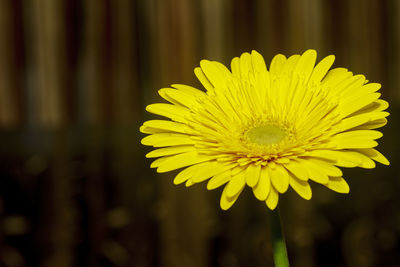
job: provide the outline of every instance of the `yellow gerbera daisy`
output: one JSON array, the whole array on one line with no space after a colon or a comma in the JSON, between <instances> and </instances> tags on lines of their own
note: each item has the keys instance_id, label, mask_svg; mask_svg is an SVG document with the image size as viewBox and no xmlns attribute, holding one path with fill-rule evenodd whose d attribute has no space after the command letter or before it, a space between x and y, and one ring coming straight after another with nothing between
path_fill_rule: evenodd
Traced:
<instances>
[{"instance_id":1,"label":"yellow gerbera daisy","mask_svg":"<svg viewBox=\"0 0 400 267\"><path fill-rule=\"evenodd\" d=\"M195 68L195 74L205 88L205 92L189 86L177 84L159 90L159 94L170 103L159 103L148 105L146 111L171 119L146 121L139 130L149 135L142 139L142 144L158 148L145 155L149 158L158 158L150 165L161 173L183 168L174 179L175 184L186 182L186 187L209 179L207 186L209 190L225 185L220 202L221 208L225 210L231 207L247 184L252 190L256 198L262 201L272 210L277 206L279 194L285 193L290 185L303 199L310 199L312 195L309 180L319 183L339 193L349 193L349 187L342 175L341 167L375 168L375 161L388 165L388 160L374 148L379 144L375 141L382 136L381 132L374 130L386 124L388 102L380 99L380 84L368 82L363 75L354 75L345 68L330 69L334 61L334 55L327 56L316 65L316 50L308 50L301 55L294 55L288 58L280 54L274 57L268 70L262 56L255 51L234 58L231 63L231 71L219 62L202 60L199 67Z\"/></svg>"}]
</instances>

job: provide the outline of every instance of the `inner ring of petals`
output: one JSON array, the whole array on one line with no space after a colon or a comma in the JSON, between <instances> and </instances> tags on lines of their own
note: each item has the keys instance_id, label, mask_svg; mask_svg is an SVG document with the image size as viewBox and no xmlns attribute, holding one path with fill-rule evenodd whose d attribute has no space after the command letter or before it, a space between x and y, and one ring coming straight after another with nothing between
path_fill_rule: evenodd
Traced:
<instances>
[{"instance_id":1,"label":"inner ring of petals","mask_svg":"<svg viewBox=\"0 0 400 267\"><path fill-rule=\"evenodd\" d=\"M252 143L260 145L270 145L277 144L283 140L287 135L286 131L275 125L267 124L265 125L261 125L254 127L247 131L247 139Z\"/></svg>"}]
</instances>

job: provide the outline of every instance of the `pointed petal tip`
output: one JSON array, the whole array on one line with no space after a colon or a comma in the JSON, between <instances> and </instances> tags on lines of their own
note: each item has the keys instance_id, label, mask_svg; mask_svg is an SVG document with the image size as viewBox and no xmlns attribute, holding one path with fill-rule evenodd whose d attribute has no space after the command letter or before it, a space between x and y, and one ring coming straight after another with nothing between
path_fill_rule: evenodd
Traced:
<instances>
[{"instance_id":1,"label":"pointed petal tip","mask_svg":"<svg viewBox=\"0 0 400 267\"><path fill-rule=\"evenodd\" d=\"M160 103L152 103L154 104L150 104L145 107L145 110L148 112L153 113L154 108L158 106L156 105Z\"/></svg>"},{"instance_id":2,"label":"pointed petal tip","mask_svg":"<svg viewBox=\"0 0 400 267\"><path fill-rule=\"evenodd\" d=\"M349 194L350 192L350 188L347 184L347 187L344 188L340 191L333 190L336 192L342 194Z\"/></svg>"},{"instance_id":3,"label":"pointed petal tip","mask_svg":"<svg viewBox=\"0 0 400 267\"><path fill-rule=\"evenodd\" d=\"M274 203L270 201L266 200L265 202L267 206L271 211L275 210L278 204L278 202L275 203L274 201Z\"/></svg>"},{"instance_id":4,"label":"pointed petal tip","mask_svg":"<svg viewBox=\"0 0 400 267\"><path fill-rule=\"evenodd\" d=\"M147 133L145 131L145 127L146 126L142 125L139 127L139 131L142 133Z\"/></svg>"},{"instance_id":5,"label":"pointed petal tip","mask_svg":"<svg viewBox=\"0 0 400 267\"><path fill-rule=\"evenodd\" d=\"M155 153L152 153L155 151L151 151L149 152L144 156L147 158L154 158L151 156Z\"/></svg>"},{"instance_id":6,"label":"pointed petal tip","mask_svg":"<svg viewBox=\"0 0 400 267\"><path fill-rule=\"evenodd\" d=\"M390 164L389 160L381 153L377 150L373 149L371 152L371 150L367 151L370 153L372 152L372 155L366 155L368 156L373 160L387 166L391 165Z\"/></svg>"},{"instance_id":7,"label":"pointed petal tip","mask_svg":"<svg viewBox=\"0 0 400 267\"><path fill-rule=\"evenodd\" d=\"M230 209L230 206L226 206L222 203L220 203L220 208L224 211L226 211Z\"/></svg>"},{"instance_id":8,"label":"pointed petal tip","mask_svg":"<svg viewBox=\"0 0 400 267\"><path fill-rule=\"evenodd\" d=\"M188 187L189 187L195 184L192 179L190 179L186 181L185 186Z\"/></svg>"},{"instance_id":9,"label":"pointed petal tip","mask_svg":"<svg viewBox=\"0 0 400 267\"><path fill-rule=\"evenodd\" d=\"M331 59L335 60L335 55L332 54L327 56L325 57Z\"/></svg>"},{"instance_id":10,"label":"pointed petal tip","mask_svg":"<svg viewBox=\"0 0 400 267\"><path fill-rule=\"evenodd\" d=\"M390 161L385 157L381 158L379 162L384 165L389 166L390 165Z\"/></svg>"},{"instance_id":11,"label":"pointed petal tip","mask_svg":"<svg viewBox=\"0 0 400 267\"><path fill-rule=\"evenodd\" d=\"M306 50L303 54L303 56L306 55L311 55L316 57L317 55L317 51L314 49L310 49Z\"/></svg>"},{"instance_id":12,"label":"pointed petal tip","mask_svg":"<svg viewBox=\"0 0 400 267\"><path fill-rule=\"evenodd\" d=\"M151 144L147 142L148 138L150 135L147 136L141 139L141 141L140 141L142 145L150 146Z\"/></svg>"},{"instance_id":13,"label":"pointed petal tip","mask_svg":"<svg viewBox=\"0 0 400 267\"><path fill-rule=\"evenodd\" d=\"M157 173L164 173L167 171L164 171L162 167L158 167L156 170Z\"/></svg>"},{"instance_id":14,"label":"pointed petal tip","mask_svg":"<svg viewBox=\"0 0 400 267\"><path fill-rule=\"evenodd\" d=\"M194 69L194 73L196 77L200 80L204 75L204 74L201 67L199 66L200 67L195 67Z\"/></svg>"},{"instance_id":15,"label":"pointed petal tip","mask_svg":"<svg viewBox=\"0 0 400 267\"><path fill-rule=\"evenodd\" d=\"M330 68L333 64L336 58L335 55L330 55L326 56L323 60L327 60L325 61L329 62L329 66Z\"/></svg>"},{"instance_id":16,"label":"pointed petal tip","mask_svg":"<svg viewBox=\"0 0 400 267\"><path fill-rule=\"evenodd\" d=\"M166 94L167 88L162 88L157 91L160 96L165 99L166 98Z\"/></svg>"},{"instance_id":17,"label":"pointed petal tip","mask_svg":"<svg viewBox=\"0 0 400 267\"><path fill-rule=\"evenodd\" d=\"M283 54L281 53L276 54L273 58L273 59L280 60L285 60L286 62L287 57Z\"/></svg>"},{"instance_id":18,"label":"pointed petal tip","mask_svg":"<svg viewBox=\"0 0 400 267\"><path fill-rule=\"evenodd\" d=\"M182 179L178 179L174 178L173 183L175 185L180 185L187 181L188 180Z\"/></svg>"},{"instance_id":19,"label":"pointed petal tip","mask_svg":"<svg viewBox=\"0 0 400 267\"><path fill-rule=\"evenodd\" d=\"M232 204L228 202L223 200L221 196L220 203L220 208L225 211L226 211L232 207L233 203Z\"/></svg>"},{"instance_id":20,"label":"pointed petal tip","mask_svg":"<svg viewBox=\"0 0 400 267\"><path fill-rule=\"evenodd\" d=\"M312 192L309 196L303 197L305 200L311 200L312 198Z\"/></svg>"},{"instance_id":21,"label":"pointed petal tip","mask_svg":"<svg viewBox=\"0 0 400 267\"><path fill-rule=\"evenodd\" d=\"M203 69L205 67L207 67L207 63L208 65L211 61L206 59L202 59L200 62L200 68Z\"/></svg>"},{"instance_id":22,"label":"pointed petal tip","mask_svg":"<svg viewBox=\"0 0 400 267\"><path fill-rule=\"evenodd\" d=\"M248 52L243 52L240 57L242 58L242 57L246 56L250 56L250 53Z\"/></svg>"},{"instance_id":23,"label":"pointed petal tip","mask_svg":"<svg viewBox=\"0 0 400 267\"><path fill-rule=\"evenodd\" d=\"M277 192L273 189L271 189L267 199L265 201L266 204L269 209L273 210L277 207L279 200L279 193Z\"/></svg>"},{"instance_id":24,"label":"pointed petal tip","mask_svg":"<svg viewBox=\"0 0 400 267\"><path fill-rule=\"evenodd\" d=\"M338 193L347 194L350 192L350 188L346 180L342 177L330 177L330 180L327 185L326 183L324 186Z\"/></svg>"},{"instance_id":25,"label":"pointed petal tip","mask_svg":"<svg viewBox=\"0 0 400 267\"><path fill-rule=\"evenodd\" d=\"M150 168L157 168L158 167L156 163L154 162L153 162L150 164Z\"/></svg>"},{"instance_id":26,"label":"pointed petal tip","mask_svg":"<svg viewBox=\"0 0 400 267\"><path fill-rule=\"evenodd\" d=\"M214 184L212 179L210 179L207 183L206 187L208 191L209 190L213 190L219 187L220 186L217 186Z\"/></svg>"}]
</instances>

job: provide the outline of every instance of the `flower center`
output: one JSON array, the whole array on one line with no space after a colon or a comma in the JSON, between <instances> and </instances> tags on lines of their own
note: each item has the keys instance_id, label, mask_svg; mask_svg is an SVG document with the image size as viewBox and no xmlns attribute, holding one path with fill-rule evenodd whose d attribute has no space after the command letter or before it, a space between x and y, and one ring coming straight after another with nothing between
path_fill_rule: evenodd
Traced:
<instances>
[{"instance_id":1,"label":"flower center","mask_svg":"<svg viewBox=\"0 0 400 267\"><path fill-rule=\"evenodd\" d=\"M247 131L247 137L250 142L260 145L270 145L277 144L284 139L287 135L286 131L275 125L272 125L268 124L266 125L262 125L254 127Z\"/></svg>"}]
</instances>

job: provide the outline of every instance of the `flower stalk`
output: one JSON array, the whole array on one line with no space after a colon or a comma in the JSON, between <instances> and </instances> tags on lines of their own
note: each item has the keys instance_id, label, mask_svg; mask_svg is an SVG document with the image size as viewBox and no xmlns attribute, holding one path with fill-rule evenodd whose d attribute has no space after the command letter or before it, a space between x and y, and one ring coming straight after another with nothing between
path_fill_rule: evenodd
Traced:
<instances>
[{"instance_id":1,"label":"flower stalk","mask_svg":"<svg viewBox=\"0 0 400 267\"><path fill-rule=\"evenodd\" d=\"M275 267L289 267L289 263L287 251L286 244L282 229L281 224L279 209L269 212L269 222L270 236L272 243L274 263L275 263Z\"/></svg>"}]
</instances>

